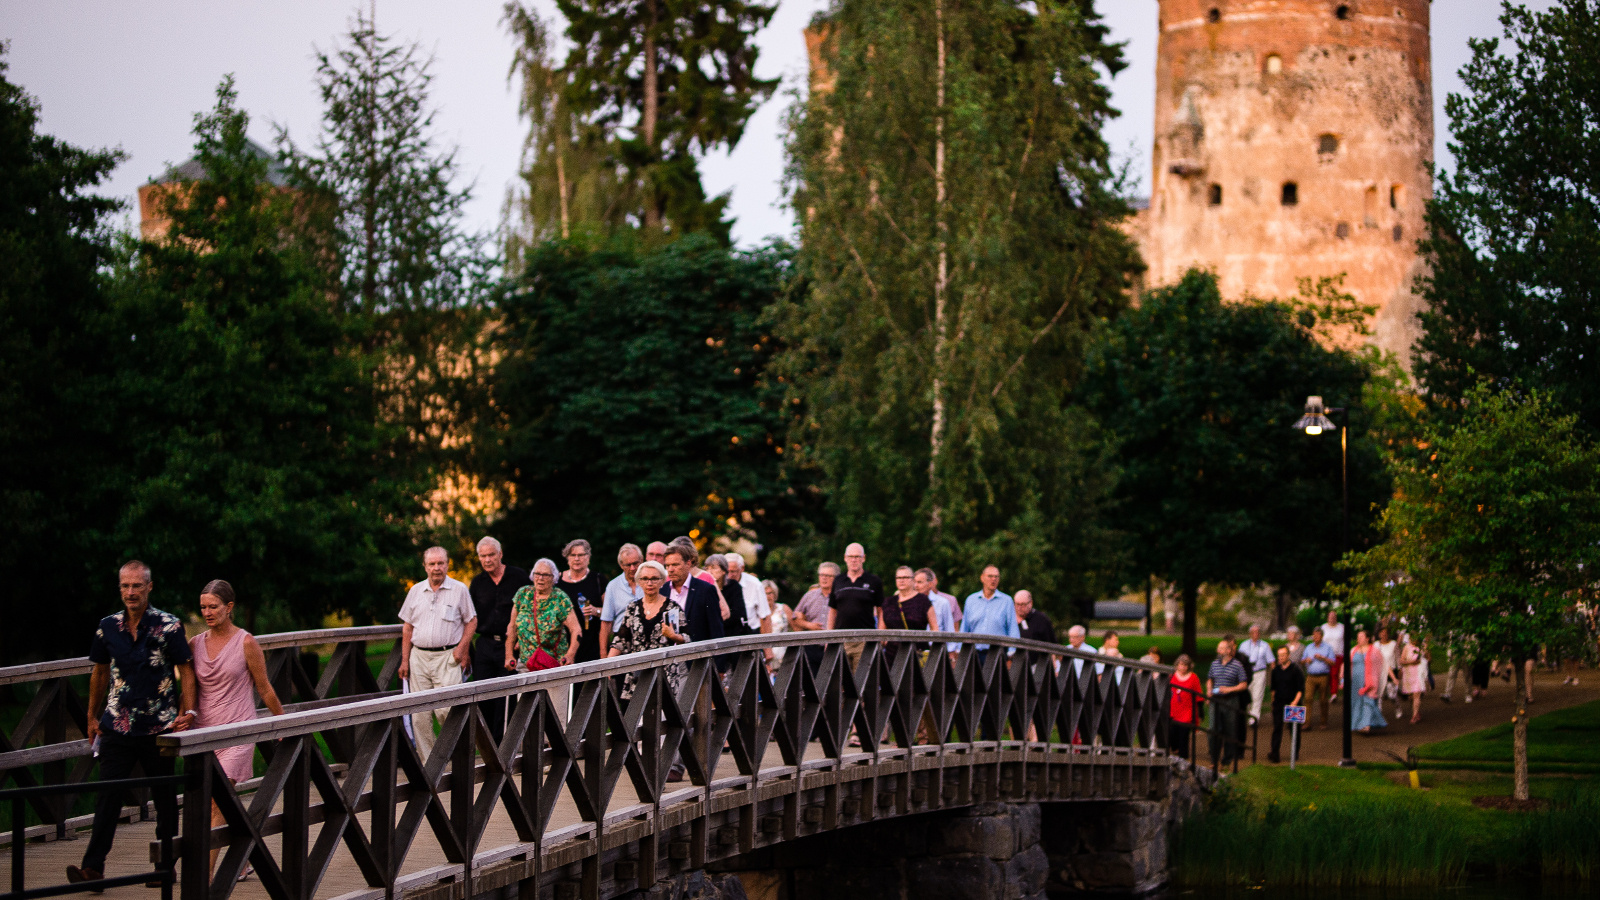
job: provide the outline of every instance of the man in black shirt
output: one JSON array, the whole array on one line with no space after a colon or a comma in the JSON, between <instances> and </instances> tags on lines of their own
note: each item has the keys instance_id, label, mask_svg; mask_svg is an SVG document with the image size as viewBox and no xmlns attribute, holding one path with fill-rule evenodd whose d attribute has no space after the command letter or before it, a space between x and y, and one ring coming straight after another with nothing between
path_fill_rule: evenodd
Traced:
<instances>
[{"instance_id":1,"label":"man in black shirt","mask_svg":"<svg viewBox=\"0 0 1600 900\"><path fill-rule=\"evenodd\" d=\"M527 570L504 564L502 545L494 537L483 537L476 548L482 571L469 584L469 594L480 620L473 653L472 680L481 680L515 674L504 667L506 634L512 618L513 598L519 589L531 583ZM505 699L480 700L479 707L497 744L503 737L505 714Z\"/></svg>"},{"instance_id":2,"label":"man in black shirt","mask_svg":"<svg viewBox=\"0 0 1600 900\"><path fill-rule=\"evenodd\" d=\"M845 550L846 572L836 578L829 599L829 629L878 629L884 597L882 580L864 570L865 554L862 544L852 543ZM857 668L864 646L863 642L846 643L846 655L852 672Z\"/></svg>"},{"instance_id":3,"label":"man in black shirt","mask_svg":"<svg viewBox=\"0 0 1600 900\"><path fill-rule=\"evenodd\" d=\"M1272 695L1272 713L1273 727L1270 752L1268 758L1273 763L1279 762L1281 741L1284 728L1283 716L1285 706L1299 706L1304 693L1306 678L1301 668L1290 660L1290 650L1286 645L1277 649L1277 663L1271 667L1269 676ZM1297 745L1290 752L1297 751Z\"/></svg>"},{"instance_id":4,"label":"man in black shirt","mask_svg":"<svg viewBox=\"0 0 1600 900\"><path fill-rule=\"evenodd\" d=\"M1016 612L1020 636L1025 639L1041 641L1049 643L1057 643L1052 623L1048 616L1035 608L1031 592L1027 590L1018 590L1013 599Z\"/></svg>"}]
</instances>

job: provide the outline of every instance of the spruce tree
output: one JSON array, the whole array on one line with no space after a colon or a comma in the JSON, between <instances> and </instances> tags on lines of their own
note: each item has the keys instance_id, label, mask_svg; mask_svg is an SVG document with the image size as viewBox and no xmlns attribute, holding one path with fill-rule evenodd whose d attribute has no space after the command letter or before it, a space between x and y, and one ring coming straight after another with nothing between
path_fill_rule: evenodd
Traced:
<instances>
[{"instance_id":1,"label":"spruce tree","mask_svg":"<svg viewBox=\"0 0 1600 900\"><path fill-rule=\"evenodd\" d=\"M512 3L506 12L514 35L523 42L518 56L535 64L524 66L524 78L548 79L524 90L524 97L559 86L560 99L549 101L562 112L555 132L559 139L586 148L605 146L608 160L623 176L614 199L622 205L613 209L607 203L598 225L609 226L619 218L652 234L674 236L704 231L727 243L731 222L725 218L728 195L708 198L701 183L697 156L738 144L749 116L775 89L776 81L755 78L755 34L769 21L777 6L738 0L556 0L572 46L559 70L537 60L548 58L548 41L536 30L520 26L537 19ZM535 131L543 120L531 115Z\"/></svg>"},{"instance_id":2,"label":"spruce tree","mask_svg":"<svg viewBox=\"0 0 1600 900\"><path fill-rule=\"evenodd\" d=\"M360 14L335 50L317 52L317 83L324 105L321 130L312 149L297 148L283 129L278 136L291 184L305 196L306 222L299 234L335 263L341 308L364 319L365 349L381 356L374 387L387 422L400 426L396 456L438 479L469 471L469 444L462 439L474 418L484 412L487 390L479 369L478 338L485 324L484 304L493 287L493 264L483 236L466 232L461 219L471 190L456 187L455 150L439 148L429 96L432 60L417 47L379 33L374 22Z\"/></svg>"},{"instance_id":3,"label":"spruce tree","mask_svg":"<svg viewBox=\"0 0 1600 900\"><path fill-rule=\"evenodd\" d=\"M269 183L269 162L246 140L247 115L238 109L231 79L222 81L213 110L196 116L198 179L177 182L158 194L170 229L158 240L141 242L117 274L114 328L127 337L114 360L118 377L110 397L129 439L128 476L115 535L121 553L150 562L166 608L192 612L199 587L211 578L227 578L238 590L245 620L256 631L317 624L328 611L349 611L366 620L392 618L395 586L403 571L414 572L414 534L423 486L403 459L398 459L372 382L386 358L367 351L373 319L344 308L336 274L303 238L310 196Z\"/></svg>"},{"instance_id":4,"label":"spruce tree","mask_svg":"<svg viewBox=\"0 0 1600 900\"><path fill-rule=\"evenodd\" d=\"M1116 72L1123 62L1087 2L841 0L815 22L826 72L813 73L813 91L790 112L789 177L801 238L799 266L811 289L786 322L787 372L810 417L792 440L827 476L840 541L862 540L880 561L943 561L975 576L980 563L996 561L1009 576L1025 577L1057 611L1102 589L1114 562L1098 513L1113 482L1104 445L1091 418L1069 403L1089 325L1123 309L1139 260L1119 224L1130 212L1099 130L1114 113L1098 67Z\"/></svg>"}]
</instances>

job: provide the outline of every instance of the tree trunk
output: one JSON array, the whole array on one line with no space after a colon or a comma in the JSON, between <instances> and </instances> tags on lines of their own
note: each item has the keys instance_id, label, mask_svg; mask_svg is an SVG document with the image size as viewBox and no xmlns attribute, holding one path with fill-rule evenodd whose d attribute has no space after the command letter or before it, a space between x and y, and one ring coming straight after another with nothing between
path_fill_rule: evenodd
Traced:
<instances>
[{"instance_id":1,"label":"tree trunk","mask_svg":"<svg viewBox=\"0 0 1600 900\"><path fill-rule=\"evenodd\" d=\"M944 122L946 55L942 0L935 0L936 44L937 49L935 178L937 262L934 290L934 342L932 376L933 419L930 440L929 491L933 501L930 518L930 526L936 534L942 525L942 504L939 492L938 468L944 440L946 417L943 397L944 381L942 377L947 335L948 230L946 199Z\"/></svg>"},{"instance_id":2,"label":"tree trunk","mask_svg":"<svg viewBox=\"0 0 1600 900\"><path fill-rule=\"evenodd\" d=\"M1515 656L1512 661L1515 673L1515 686L1513 732L1514 800L1527 800L1530 796L1528 758L1528 714L1526 702L1527 690L1524 660Z\"/></svg>"},{"instance_id":3,"label":"tree trunk","mask_svg":"<svg viewBox=\"0 0 1600 900\"><path fill-rule=\"evenodd\" d=\"M1197 618L1198 592L1197 587L1191 584L1184 584L1181 588L1183 624L1183 633L1182 652L1194 659L1197 655Z\"/></svg>"},{"instance_id":4,"label":"tree trunk","mask_svg":"<svg viewBox=\"0 0 1600 900\"><path fill-rule=\"evenodd\" d=\"M642 77L643 95L643 108L641 112L641 132L653 163L656 146L656 136L659 100L658 95L658 69L656 35L658 16L656 0L649 0L646 5L647 9L646 31L643 44L644 54L644 68ZM645 188L647 194L645 207L646 227L659 229L661 222L654 186L647 181Z\"/></svg>"}]
</instances>

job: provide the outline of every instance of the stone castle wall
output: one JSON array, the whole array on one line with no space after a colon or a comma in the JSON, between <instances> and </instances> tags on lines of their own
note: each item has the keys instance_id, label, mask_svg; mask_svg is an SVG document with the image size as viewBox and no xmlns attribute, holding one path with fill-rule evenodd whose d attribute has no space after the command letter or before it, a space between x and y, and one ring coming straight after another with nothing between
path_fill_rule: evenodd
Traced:
<instances>
[{"instance_id":1,"label":"stone castle wall","mask_svg":"<svg viewBox=\"0 0 1600 900\"><path fill-rule=\"evenodd\" d=\"M1424 202L1430 197L1433 131L1428 0L1161 0L1151 201L1132 228L1150 267L1148 286L1172 283L1193 265L1217 271L1224 296L1293 296L1299 278L1346 274L1345 288L1363 303L1379 306L1373 342L1407 361L1418 332L1412 282L1421 271L1414 244L1422 232Z\"/></svg>"}]
</instances>

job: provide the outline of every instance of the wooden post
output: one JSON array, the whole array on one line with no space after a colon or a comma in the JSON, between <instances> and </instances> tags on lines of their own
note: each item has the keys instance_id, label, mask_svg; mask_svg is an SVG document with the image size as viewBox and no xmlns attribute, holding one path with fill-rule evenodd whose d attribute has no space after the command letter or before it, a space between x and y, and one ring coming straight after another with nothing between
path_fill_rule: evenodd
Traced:
<instances>
[{"instance_id":1,"label":"wooden post","mask_svg":"<svg viewBox=\"0 0 1600 900\"><path fill-rule=\"evenodd\" d=\"M185 788L182 815L182 861L181 900L208 900L210 891L210 848L212 789L212 770L215 764L214 753L207 751L184 759Z\"/></svg>"}]
</instances>

